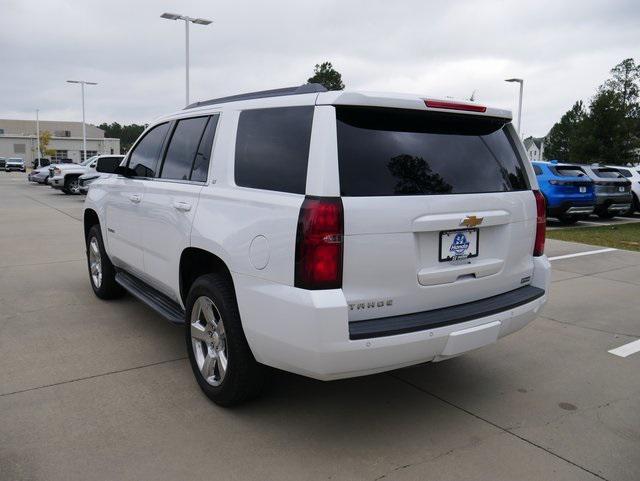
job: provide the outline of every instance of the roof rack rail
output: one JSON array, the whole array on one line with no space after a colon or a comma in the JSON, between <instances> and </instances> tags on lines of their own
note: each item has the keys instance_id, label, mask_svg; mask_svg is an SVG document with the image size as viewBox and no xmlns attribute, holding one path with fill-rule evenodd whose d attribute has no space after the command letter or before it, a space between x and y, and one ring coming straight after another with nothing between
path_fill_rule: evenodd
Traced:
<instances>
[{"instance_id":1,"label":"roof rack rail","mask_svg":"<svg viewBox=\"0 0 640 481\"><path fill-rule=\"evenodd\" d=\"M299 86L259 91L212 99L193 103L184 108L186 109L184 110L198 107L218 104L245 100L292 95L298 95L302 94L326 92L327 90L322 84L316 83L308 83Z\"/></svg>"}]
</instances>

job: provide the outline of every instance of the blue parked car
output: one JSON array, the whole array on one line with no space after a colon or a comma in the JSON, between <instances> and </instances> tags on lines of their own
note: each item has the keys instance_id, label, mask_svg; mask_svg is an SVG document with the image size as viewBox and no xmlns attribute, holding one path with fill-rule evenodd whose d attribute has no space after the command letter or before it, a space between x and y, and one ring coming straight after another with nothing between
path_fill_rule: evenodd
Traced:
<instances>
[{"instance_id":1,"label":"blue parked car","mask_svg":"<svg viewBox=\"0 0 640 481\"><path fill-rule=\"evenodd\" d=\"M548 162L531 162L538 181L540 189L547 202L547 216L556 218L565 224L572 224L581 218L593 213L596 202L593 182L582 168L578 165L564 164L553 161Z\"/></svg>"}]
</instances>

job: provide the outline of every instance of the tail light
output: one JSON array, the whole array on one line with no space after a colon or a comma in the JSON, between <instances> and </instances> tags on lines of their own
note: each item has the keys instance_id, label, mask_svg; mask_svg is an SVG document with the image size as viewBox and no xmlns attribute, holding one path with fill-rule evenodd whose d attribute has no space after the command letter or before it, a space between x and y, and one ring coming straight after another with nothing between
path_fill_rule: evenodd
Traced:
<instances>
[{"instance_id":1,"label":"tail light","mask_svg":"<svg viewBox=\"0 0 640 481\"><path fill-rule=\"evenodd\" d=\"M536 229L536 233L533 254L535 256L542 256L544 253L544 249L546 233L546 202L544 197L538 189L533 191L535 197L537 214Z\"/></svg>"},{"instance_id":2,"label":"tail light","mask_svg":"<svg viewBox=\"0 0 640 481\"><path fill-rule=\"evenodd\" d=\"M298 219L295 260L295 287L307 289L333 289L342 287L343 231L343 208L341 198L330 198L308 197L303 202Z\"/></svg>"}]
</instances>

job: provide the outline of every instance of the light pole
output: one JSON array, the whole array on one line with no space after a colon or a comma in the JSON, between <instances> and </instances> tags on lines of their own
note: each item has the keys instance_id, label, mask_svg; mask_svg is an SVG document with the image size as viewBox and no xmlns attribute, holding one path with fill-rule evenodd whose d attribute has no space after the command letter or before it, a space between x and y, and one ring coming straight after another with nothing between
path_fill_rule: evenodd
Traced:
<instances>
[{"instance_id":1,"label":"light pole","mask_svg":"<svg viewBox=\"0 0 640 481\"><path fill-rule=\"evenodd\" d=\"M37 150L37 154L39 160L41 157L40 141L39 120L39 109L36 109L36 134Z\"/></svg>"},{"instance_id":2,"label":"light pole","mask_svg":"<svg viewBox=\"0 0 640 481\"><path fill-rule=\"evenodd\" d=\"M523 79L516 78L512 78L510 79L505 79L506 82L516 82L520 84L519 89L519 101L518 116L517 133L520 138L521 126L522 103L523 93L523 83L524 83Z\"/></svg>"},{"instance_id":3,"label":"light pole","mask_svg":"<svg viewBox=\"0 0 640 481\"><path fill-rule=\"evenodd\" d=\"M186 70L185 81L186 79L186 101L185 105L189 105L189 23L192 23L202 25L208 25L212 23L211 20L200 18L194 18L179 14L169 13L162 13L161 18L173 20L184 20L185 24L185 34Z\"/></svg>"},{"instance_id":4,"label":"light pole","mask_svg":"<svg viewBox=\"0 0 640 481\"><path fill-rule=\"evenodd\" d=\"M85 85L97 85L97 82L92 82L81 80L67 80L68 83L81 84L82 102L82 121L83 143L83 161L86 160L86 135L85 112Z\"/></svg>"}]
</instances>

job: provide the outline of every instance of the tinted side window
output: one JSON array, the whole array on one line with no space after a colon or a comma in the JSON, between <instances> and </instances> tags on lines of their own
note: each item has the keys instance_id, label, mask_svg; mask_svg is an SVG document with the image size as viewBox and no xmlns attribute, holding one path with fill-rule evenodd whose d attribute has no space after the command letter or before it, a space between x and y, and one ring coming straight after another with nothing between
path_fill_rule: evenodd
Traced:
<instances>
[{"instance_id":1,"label":"tinted side window","mask_svg":"<svg viewBox=\"0 0 640 481\"><path fill-rule=\"evenodd\" d=\"M341 196L398 196L503 192L528 189L524 168L515 146L504 127L506 119L383 108L336 107L339 167Z\"/></svg>"},{"instance_id":2,"label":"tinted side window","mask_svg":"<svg viewBox=\"0 0 640 481\"><path fill-rule=\"evenodd\" d=\"M167 179L187 180L189 179L192 166L203 132L209 117L198 117L179 120L171 137L170 143L167 149L160 177Z\"/></svg>"},{"instance_id":3,"label":"tinted side window","mask_svg":"<svg viewBox=\"0 0 640 481\"><path fill-rule=\"evenodd\" d=\"M207 178L211 152L219 115L214 116L210 117L204 133L203 135L195 158L191 175L191 180L195 181L206 182Z\"/></svg>"},{"instance_id":4,"label":"tinted side window","mask_svg":"<svg viewBox=\"0 0 640 481\"><path fill-rule=\"evenodd\" d=\"M542 175L543 173L541 168L537 165L533 165L533 169L535 174L538 175Z\"/></svg>"},{"instance_id":5,"label":"tinted side window","mask_svg":"<svg viewBox=\"0 0 640 481\"><path fill-rule=\"evenodd\" d=\"M136 146L129 157L129 167L134 170L137 176L144 177L154 177L156 170L161 149L169 127L168 122L157 126L150 130Z\"/></svg>"},{"instance_id":6,"label":"tinted side window","mask_svg":"<svg viewBox=\"0 0 640 481\"><path fill-rule=\"evenodd\" d=\"M313 106L262 109L243 111L240 115L236 142L235 165L235 183L240 186L285 192L305 194L306 180L313 111Z\"/></svg>"}]
</instances>

